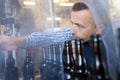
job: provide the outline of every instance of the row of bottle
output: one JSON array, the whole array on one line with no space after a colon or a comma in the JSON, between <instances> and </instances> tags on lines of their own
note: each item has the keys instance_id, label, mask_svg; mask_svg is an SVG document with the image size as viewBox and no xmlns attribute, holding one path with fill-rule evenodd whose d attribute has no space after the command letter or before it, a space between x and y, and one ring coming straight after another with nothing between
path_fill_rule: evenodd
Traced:
<instances>
[{"instance_id":1,"label":"row of bottle","mask_svg":"<svg viewBox=\"0 0 120 80\"><path fill-rule=\"evenodd\" d=\"M59 44L55 44L44 46L42 49L43 53L42 51L42 61L40 65L40 70L41 80L63 80L63 71L62 56L62 44L61 43Z\"/></svg>"},{"instance_id":2,"label":"row of bottle","mask_svg":"<svg viewBox=\"0 0 120 80\"><path fill-rule=\"evenodd\" d=\"M64 46L64 48L62 43L56 44L46 45L42 47L42 60L40 66L40 76L41 76L40 80L111 80L107 69L108 69L106 58L105 48L99 35L95 36L92 36L91 40L88 44L88 42L84 42L82 39L78 39L72 40L75 42L69 41L65 41ZM5 80L19 80L19 76L18 69L15 65L15 62L12 53L12 51L8 51L8 57L6 61L5 76ZM34 73L34 67L32 61L28 52L26 54L26 59L23 68L23 80L35 80ZM74 51L73 48L73 44L74 46Z\"/></svg>"},{"instance_id":3,"label":"row of bottle","mask_svg":"<svg viewBox=\"0 0 120 80\"><path fill-rule=\"evenodd\" d=\"M111 80L110 76L109 76L107 63L105 55L106 54L105 52L105 48L102 42L100 35L96 35L91 37L91 41L88 43L83 43L85 42L81 39L78 39L74 40L75 48L75 53L73 53L72 48L72 42L70 41L65 41L65 44L63 52L63 57L64 73L64 80ZM87 52L88 50L92 52ZM91 56L86 56L88 55L93 55ZM74 56L73 54L75 54L75 58ZM89 50L90 48L92 50ZM88 47L89 49L87 49ZM89 45L91 46L88 46ZM87 48L86 47L87 45Z\"/></svg>"},{"instance_id":4,"label":"row of bottle","mask_svg":"<svg viewBox=\"0 0 120 80\"><path fill-rule=\"evenodd\" d=\"M15 60L13 56L13 51L7 51L8 56L7 57L6 61L4 62L6 62L6 66L3 66L5 67L1 69L3 69L1 73L0 74L1 74L0 79L1 80L19 80L20 78L19 70L15 64ZM24 64L22 67L22 72L23 80L35 80L34 73L34 67L29 53L28 52L27 50L26 55L26 56ZM3 63L2 65L4 65Z\"/></svg>"},{"instance_id":5,"label":"row of bottle","mask_svg":"<svg viewBox=\"0 0 120 80\"><path fill-rule=\"evenodd\" d=\"M64 46L65 47L61 47L64 45L60 44L55 44L44 46L42 50L43 50L42 55L42 61L40 65L41 80L111 80L110 76L109 76L107 63L106 58L106 54L105 47L101 39L100 35L96 35L91 37L91 41L89 42L85 42L81 39L78 39L70 41L65 41ZM73 47L74 44L74 49ZM51 73L53 74L50 74Z\"/></svg>"},{"instance_id":6,"label":"row of bottle","mask_svg":"<svg viewBox=\"0 0 120 80\"><path fill-rule=\"evenodd\" d=\"M38 74L42 77L39 78L35 78L35 73L34 64L32 62L30 55L29 50L26 50L26 56L24 64L22 67L22 75L23 79L21 80L40 80L38 79L43 80L64 80L63 77L64 79L63 72L62 56L62 50L63 52L62 48L62 46L63 48L62 43L58 44L55 44L49 45L42 47L42 60L40 66L40 74ZM12 51L9 51L7 52L8 56L6 62L6 66L4 70L5 70L3 76L2 80L17 80L21 79L19 74L19 70L18 69L16 65L15 67L15 59L14 59Z\"/></svg>"}]
</instances>

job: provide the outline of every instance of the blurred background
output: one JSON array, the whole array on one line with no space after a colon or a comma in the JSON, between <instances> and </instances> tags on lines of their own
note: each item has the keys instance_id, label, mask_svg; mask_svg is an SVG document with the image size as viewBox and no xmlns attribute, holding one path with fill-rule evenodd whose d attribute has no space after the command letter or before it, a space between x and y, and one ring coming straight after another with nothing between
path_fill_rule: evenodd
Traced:
<instances>
[{"instance_id":1,"label":"blurred background","mask_svg":"<svg viewBox=\"0 0 120 80\"><path fill-rule=\"evenodd\" d=\"M45 1L41 0L11 0L8 2L13 2L8 4L13 4L16 9L14 10L16 10L15 17L16 22L20 23L21 27L20 32L21 30L21 35L26 35L34 31L41 31L46 30L44 29L51 27L49 28L54 27L67 27L71 26L70 17L71 8L72 6L77 0L43 0ZM109 4L110 19L114 22L113 25L115 25L114 23L119 20L120 13L119 9L120 11L120 1L118 0L108 0ZM1 4L1 8L0 10L2 10L3 5L4 4L0 3ZM29 27L29 31L28 29Z\"/></svg>"},{"instance_id":2,"label":"blurred background","mask_svg":"<svg viewBox=\"0 0 120 80\"><path fill-rule=\"evenodd\" d=\"M79 0L0 0L0 34L3 34L13 36L25 36L33 32L42 32L48 29L57 28L63 28L72 26L71 22L70 21L70 17L71 9L73 5L76 1L81 1ZM120 29L120 0L107 0L109 5L108 12L109 10L109 16L114 34L114 35L117 39L117 31L119 27ZM39 71L39 66L41 59L41 55L42 51L41 48L37 47L38 48L32 48L30 49L30 53L32 56L32 60L35 66L34 69L35 67L36 72ZM22 66L24 63L26 50L22 49L24 50L13 51L13 56L15 59L16 66L17 66L21 73L22 75ZM7 54L0 54L1 58L0 57L1 61L6 59ZM16 27L14 28L9 27L14 24ZM6 53L5 51L1 51L0 53ZM118 49L118 44L117 47Z\"/></svg>"}]
</instances>

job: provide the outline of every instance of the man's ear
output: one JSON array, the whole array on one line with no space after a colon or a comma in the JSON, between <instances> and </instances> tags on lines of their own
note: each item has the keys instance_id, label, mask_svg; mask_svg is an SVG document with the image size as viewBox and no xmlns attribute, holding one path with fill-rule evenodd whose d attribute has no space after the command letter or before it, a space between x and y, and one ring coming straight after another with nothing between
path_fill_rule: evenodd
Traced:
<instances>
[{"instance_id":1,"label":"man's ear","mask_svg":"<svg viewBox=\"0 0 120 80\"><path fill-rule=\"evenodd\" d=\"M105 27L104 24L100 24L96 29L96 34L101 34Z\"/></svg>"}]
</instances>

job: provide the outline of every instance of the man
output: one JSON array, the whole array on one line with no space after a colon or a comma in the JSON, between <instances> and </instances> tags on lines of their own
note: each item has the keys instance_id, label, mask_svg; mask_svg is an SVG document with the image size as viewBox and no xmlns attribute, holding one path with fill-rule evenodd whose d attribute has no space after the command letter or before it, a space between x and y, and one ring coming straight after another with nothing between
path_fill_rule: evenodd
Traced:
<instances>
[{"instance_id":1,"label":"man","mask_svg":"<svg viewBox=\"0 0 120 80\"><path fill-rule=\"evenodd\" d=\"M0 35L0 48L7 50L9 50L21 48L32 47L39 46L43 44L52 43L61 41L70 40L74 38L72 37L77 38L81 38L86 42L88 42L90 38L90 36L95 34L98 33L98 29L96 28L90 12L88 8L84 3L78 2L77 4L76 2L72 9L71 16L71 21L73 25L73 27L72 28L68 28L63 30L63 29L58 30L54 32L50 32L50 31L48 32L46 31L42 33L35 32L27 36L23 37L13 37L2 35Z\"/></svg>"},{"instance_id":2,"label":"man","mask_svg":"<svg viewBox=\"0 0 120 80\"><path fill-rule=\"evenodd\" d=\"M49 30L42 33L35 32L27 36L23 37L13 37L2 35L0 35L0 48L7 50L11 50L21 48L33 47L40 46L44 44L54 43L59 42L64 42L66 40L70 40L74 38L74 39L79 38L83 39L85 43L85 56L87 60L89 70L92 70L93 69L93 65L90 64L93 64L93 61L91 57L92 57L94 56L90 53L92 52L91 45L90 46L89 41L91 36L99 33L98 28L96 27L91 15L91 14L88 7L83 3L79 2L78 2L76 3L75 3L72 9L71 16L72 27L64 29L58 29L56 30L55 28L56 31L53 30L53 32L49 31ZM101 29L103 29L102 27Z\"/></svg>"},{"instance_id":3,"label":"man","mask_svg":"<svg viewBox=\"0 0 120 80\"><path fill-rule=\"evenodd\" d=\"M86 57L88 57L88 60L92 55L88 52L91 52L90 46L88 42L89 42L91 35L94 35L98 33L98 30L95 25L90 12L88 7L83 3L79 2L75 3L72 9L71 16L72 27L71 28L67 28L63 30L64 29L60 29L56 31L51 32L50 30L49 32L49 30L42 33L35 32L27 36L23 37L13 37L2 35L0 35L0 47L3 49L9 50L21 48L32 47L40 46L44 44L46 44L60 42L62 41L63 42L66 40L70 40L74 38L74 39L79 38L83 39L85 43ZM90 64L92 63L90 62L89 62ZM88 61L90 61L89 59Z\"/></svg>"}]
</instances>

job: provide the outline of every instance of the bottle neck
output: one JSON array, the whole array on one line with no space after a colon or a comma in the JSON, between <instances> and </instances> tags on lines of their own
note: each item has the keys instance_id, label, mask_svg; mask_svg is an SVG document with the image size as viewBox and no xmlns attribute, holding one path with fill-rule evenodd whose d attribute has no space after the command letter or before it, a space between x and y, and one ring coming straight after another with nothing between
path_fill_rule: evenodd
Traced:
<instances>
[{"instance_id":1,"label":"bottle neck","mask_svg":"<svg viewBox=\"0 0 120 80\"><path fill-rule=\"evenodd\" d=\"M31 58L29 52L29 50L26 50L26 61L24 62L29 63L31 63Z\"/></svg>"},{"instance_id":2,"label":"bottle neck","mask_svg":"<svg viewBox=\"0 0 120 80\"><path fill-rule=\"evenodd\" d=\"M7 62L7 66L11 67L10 66L12 67L15 66L15 61L13 57L12 51L8 51L8 56L6 64Z\"/></svg>"},{"instance_id":3,"label":"bottle neck","mask_svg":"<svg viewBox=\"0 0 120 80\"><path fill-rule=\"evenodd\" d=\"M48 57L50 63L51 61L51 46L48 46Z\"/></svg>"},{"instance_id":4,"label":"bottle neck","mask_svg":"<svg viewBox=\"0 0 120 80\"><path fill-rule=\"evenodd\" d=\"M51 45L53 46L53 61L55 64L56 60L56 48L55 44Z\"/></svg>"},{"instance_id":5,"label":"bottle neck","mask_svg":"<svg viewBox=\"0 0 120 80\"><path fill-rule=\"evenodd\" d=\"M72 60L73 62L72 57L73 59L72 54L72 46L71 41L65 41L65 44L63 56L63 63L64 63L66 67L71 67L72 69L73 65L73 64Z\"/></svg>"},{"instance_id":6,"label":"bottle neck","mask_svg":"<svg viewBox=\"0 0 120 80\"><path fill-rule=\"evenodd\" d=\"M82 39L76 39L75 42L76 49L75 47L76 51L76 64L79 66L84 66L86 68L87 67L86 64L87 66L86 60L84 54L84 43Z\"/></svg>"},{"instance_id":7,"label":"bottle neck","mask_svg":"<svg viewBox=\"0 0 120 80\"><path fill-rule=\"evenodd\" d=\"M45 61L45 55L46 57L45 53L46 55L45 51L45 47L42 47L42 60Z\"/></svg>"},{"instance_id":8,"label":"bottle neck","mask_svg":"<svg viewBox=\"0 0 120 80\"><path fill-rule=\"evenodd\" d=\"M59 51L60 59L60 63L62 63L62 54L63 56L62 51L62 44L60 42L59 47Z\"/></svg>"}]
</instances>

